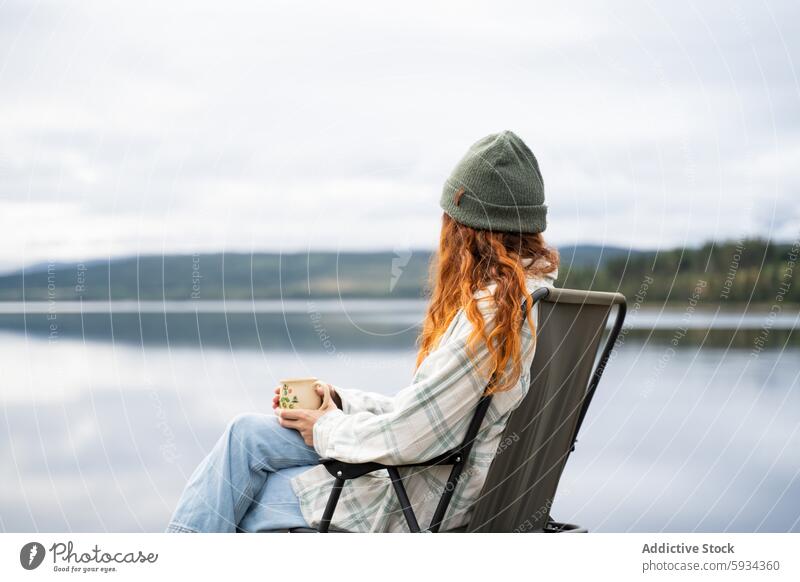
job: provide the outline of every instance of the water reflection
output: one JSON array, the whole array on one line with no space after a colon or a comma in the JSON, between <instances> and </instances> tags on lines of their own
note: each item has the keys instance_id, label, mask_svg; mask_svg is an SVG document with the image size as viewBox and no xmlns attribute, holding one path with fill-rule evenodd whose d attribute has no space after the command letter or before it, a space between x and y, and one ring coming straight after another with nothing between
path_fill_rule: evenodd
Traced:
<instances>
[{"instance_id":1,"label":"water reflection","mask_svg":"<svg viewBox=\"0 0 800 582\"><path fill-rule=\"evenodd\" d=\"M191 303L187 302L124 302L93 304L59 303L57 312L49 313L47 304L27 304L25 314L7 305L0 311L0 330L14 331L36 337L75 338L123 343L202 347L228 347L240 349L298 349L305 350L358 349L377 350L406 348L413 345L424 311L424 304L415 300L399 301L303 301L284 301ZM800 314L792 312L781 313L774 318L763 312L739 313L700 310L687 319L682 311L650 309L630 314L623 335L642 341L661 343L680 341L711 346L749 347L762 335L764 346L800 345L800 335L792 331L800 326Z\"/></svg>"},{"instance_id":2,"label":"water reflection","mask_svg":"<svg viewBox=\"0 0 800 582\"><path fill-rule=\"evenodd\" d=\"M243 411L269 411L270 389L282 376L312 374L341 385L392 394L406 384L413 372L415 327L420 313L407 305L394 308L342 312L324 308L284 313L133 313L57 314L55 335L45 314L0 314L0 349L3 354L2 423L4 438L0 440L0 528L6 531L159 531L165 522L189 473L209 448L230 417ZM630 329L614 355L565 474L552 515L602 531L783 531L800 529L800 483L796 450L800 444L800 354L796 331L769 329L767 347L754 353L753 340L763 331L757 327L748 331L689 329L675 345L675 330Z\"/></svg>"}]
</instances>

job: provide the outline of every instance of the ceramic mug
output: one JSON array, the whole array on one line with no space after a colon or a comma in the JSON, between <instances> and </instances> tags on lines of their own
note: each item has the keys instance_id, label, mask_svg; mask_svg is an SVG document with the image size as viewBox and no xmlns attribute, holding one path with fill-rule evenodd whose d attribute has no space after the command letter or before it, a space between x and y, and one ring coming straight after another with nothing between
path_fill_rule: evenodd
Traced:
<instances>
[{"instance_id":1,"label":"ceramic mug","mask_svg":"<svg viewBox=\"0 0 800 582\"><path fill-rule=\"evenodd\" d=\"M321 396L316 392L316 388L324 384L314 377L309 377L305 378L297 378L280 380L279 407L285 409L319 409L323 401Z\"/></svg>"}]
</instances>

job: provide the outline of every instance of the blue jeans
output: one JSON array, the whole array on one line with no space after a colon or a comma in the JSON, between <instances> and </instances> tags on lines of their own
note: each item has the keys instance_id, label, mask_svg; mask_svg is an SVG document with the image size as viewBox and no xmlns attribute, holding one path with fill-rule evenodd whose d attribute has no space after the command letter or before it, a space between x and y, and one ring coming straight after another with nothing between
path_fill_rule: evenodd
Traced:
<instances>
[{"instance_id":1,"label":"blue jeans","mask_svg":"<svg viewBox=\"0 0 800 582\"><path fill-rule=\"evenodd\" d=\"M314 448L307 446L297 431L281 427L275 415L245 414L237 417L231 422L208 456L204 459L189 479L167 528L167 532L203 532L266 531L308 526L300 511L298 500L291 487L290 479L317 464L319 457Z\"/></svg>"}]
</instances>

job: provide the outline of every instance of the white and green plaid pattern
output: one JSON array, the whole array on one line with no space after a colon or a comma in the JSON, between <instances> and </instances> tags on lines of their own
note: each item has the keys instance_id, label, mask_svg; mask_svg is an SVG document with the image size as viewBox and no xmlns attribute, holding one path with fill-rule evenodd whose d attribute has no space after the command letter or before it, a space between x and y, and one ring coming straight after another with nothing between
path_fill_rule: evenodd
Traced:
<instances>
[{"instance_id":1,"label":"white and green plaid pattern","mask_svg":"<svg viewBox=\"0 0 800 582\"><path fill-rule=\"evenodd\" d=\"M314 426L314 447L321 456L354 463L373 461L391 465L423 461L454 448L462 442L476 405L486 386L486 379L478 375L478 365L484 362L488 353L484 347L471 362L465 347L472 326L461 310L451 323L439 345L420 365L410 385L392 397L366 392L336 388L341 396L343 409L325 414ZM495 395L476 439L466 466L458 483L441 530L453 529L468 523L472 506L479 495L509 416L527 392L534 345L530 328L525 324L522 337L523 375L513 389ZM346 482L331 524L332 529L362 532L386 532L409 531L387 473L380 471ZM404 482L421 527L428 527L449 474L450 466L403 469ZM317 466L296 477L292 482L306 520L313 528L318 526L334 480L323 466ZM543 286L552 286L556 273L544 279L528 279L529 292ZM490 301L482 309L489 325L491 320Z\"/></svg>"}]
</instances>

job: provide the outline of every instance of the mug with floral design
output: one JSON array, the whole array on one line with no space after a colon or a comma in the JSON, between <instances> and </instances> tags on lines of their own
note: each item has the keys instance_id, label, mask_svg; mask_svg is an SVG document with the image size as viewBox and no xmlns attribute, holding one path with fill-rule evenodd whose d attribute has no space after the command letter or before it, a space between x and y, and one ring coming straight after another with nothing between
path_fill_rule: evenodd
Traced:
<instances>
[{"instance_id":1,"label":"mug with floral design","mask_svg":"<svg viewBox=\"0 0 800 582\"><path fill-rule=\"evenodd\" d=\"M322 403L322 398L315 389L322 384L316 377L307 377L305 378L296 378L280 380L279 403L279 407L285 409L317 409L321 407Z\"/></svg>"}]
</instances>

